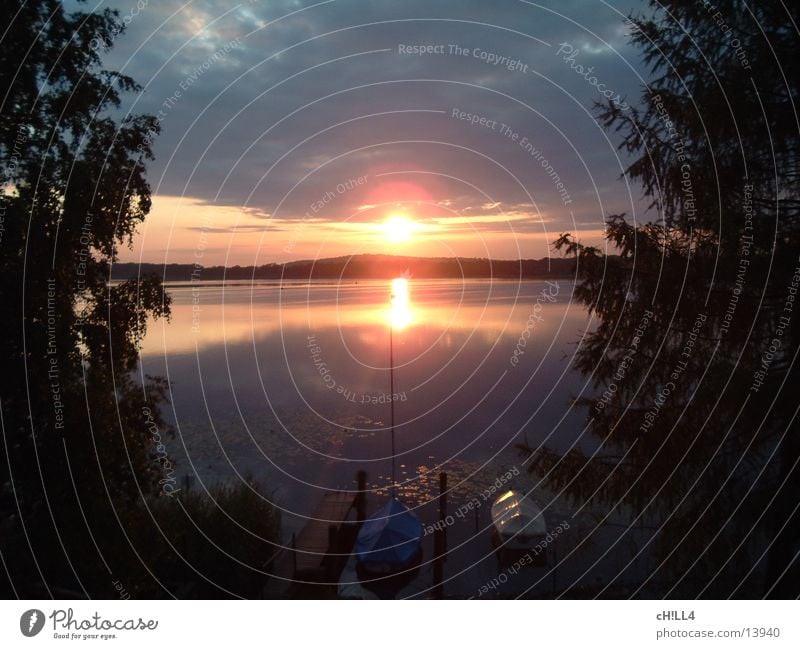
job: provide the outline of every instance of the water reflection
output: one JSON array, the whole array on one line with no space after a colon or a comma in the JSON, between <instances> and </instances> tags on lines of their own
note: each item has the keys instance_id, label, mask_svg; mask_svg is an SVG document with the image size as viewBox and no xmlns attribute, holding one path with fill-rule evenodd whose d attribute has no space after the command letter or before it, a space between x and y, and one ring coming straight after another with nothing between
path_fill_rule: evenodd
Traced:
<instances>
[{"instance_id":1,"label":"water reflection","mask_svg":"<svg viewBox=\"0 0 800 649\"><path fill-rule=\"evenodd\" d=\"M413 316L410 299L410 294L409 283L406 277L395 278L391 282L390 325L394 330L403 330L410 326L413 322Z\"/></svg>"},{"instance_id":2,"label":"water reflection","mask_svg":"<svg viewBox=\"0 0 800 649\"><path fill-rule=\"evenodd\" d=\"M431 280L409 280L404 280L405 288L398 288L399 299L390 299L395 287L385 282L363 282L351 285L293 285L167 286L174 300L171 321L157 320L149 322L142 352L144 356L160 356L199 351L225 345L253 344L274 336L293 336L296 331L311 330L318 332L331 329L340 332L349 346L368 348L387 345L386 328L390 323L395 330L414 335L451 349L457 349L465 335L478 335L482 344L492 344L505 335L518 337L529 314L526 310L535 284L518 287L514 284L494 285L477 281L466 284ZM561 317L544 319L536 326L541 338L552 337ZM565 305L543 305L559 314ZM585 312L580 308L573 313L582 318ZM518 324L513 320L518 314L521 319Z\"/></svg>"},{"instance_id":3,"label":"water reflection","mask_svg":"<svg viewBox=\"0 0 800 649\"><path fill-rule=\"evenodd\" d=\"M572 343L587 321L586 311L569 306L569 290L562 290L556 303L541 303L535 332L528 338L518 366L509 361L531 316L542 283L442 282L402 278L398 281L287 287L210 287L200 289L200 325L188 336L197 318L197 301L190 287L174 291L172 322L164 327L159 322L149 329L142 354L146 373L167 375L172 383L171 402L188 452L197 451L211 474L226 474L234 467L259 474L274 464L286 469L289 458L298 458L288 477L328 488L349 486L355 462L363 462L373 478L386 469L389 404L396 400L400 463L408 464L412 478L416 467L454 460L481 461L510 446L523 431L531 441L565 437L555 430L568 429L570 439L579 430L564 413L565 403L578 387L564 357L574 351ZM389 380L389 325L394 335L395 396ZM525 424L536 413L536 427Z\"/></svg>"},{"instance_id":4,"label":"water reflection","mask_svg":"<svg viewBox=\"0 0 800 649\"><path fill-rule=\"evenodd\" d=\"M197 484L250 476L271 487L282 512L285 534L298 531L317 503L322 490L353 489L356 470L366 470L369 487L382 496L391 482L389 423L391 402L395 404L396 478L403 501L421 509L419 515L426 524L436 522L439 471L447 471L453 509L476 498L516 465L518 474L508 488L530 490L535 480L524 471L514 444L524 438L534 445L547 443L563 449L582 444L582 413L571 411L570 397L581 390L578 375L567 366L576 338L587 326L587 310L570 305L571 283L562 284L554 302L536 302L546 286L543 282L438 281L402 278L398 281L315 285L202 287L198 293L188 286L173 291L173 319L166 327L157 322L148 332L142 356L145 373L169 376L171 384L169 419L176 422L178 438L168 445L179 475L197 475ZM452 547L470 542L447 560L456 572L492 552L488 534L475 535L476 515L472 514L447 531ZM509 362L535 310L538 318L517 365ZM542 493L553 526L566 519L558 499ZM394 387L389 378L389 332L394 333ZM480 526L489 524L487 512L481 512ZM578 577L586 566L574 565L574 576Z\"/></svg>"}]
</instances>

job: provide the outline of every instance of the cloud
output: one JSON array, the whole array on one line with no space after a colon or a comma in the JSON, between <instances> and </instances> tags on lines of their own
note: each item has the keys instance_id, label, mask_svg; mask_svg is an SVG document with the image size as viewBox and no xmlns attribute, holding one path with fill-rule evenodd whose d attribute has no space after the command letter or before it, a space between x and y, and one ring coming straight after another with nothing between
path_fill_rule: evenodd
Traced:
<instances>
[{"instance_id":1,"label":"cloud","mask_svg":"<svg viewBox=\"0 0 800 649\"><path fill-rule=\"evenodd\" d=\"M311 207L330 192L336 196L312 217L332 222L358 218L359 213L375 218L381 206L406 201L405 194L390 195L391 183L402 180L438 207L427 218L484 214L488 203L512 217L521 208L563 227L597 227L605 213L640 208L618 179L626 163L590 113L598 92L555 54L561 41L581 47L581 59L607 85L624 96L637 96L641 66L626 41L622 21L631 7L624 3L594 4L571 0L539 6L518 1L364 2L341 0L325 3L257 0L236 5L216 0L200 3L152 2L132 20L108 57L109 65L134 77L146 87L125 108L161 115L162 134L155 142L156 161L149 164L149 176L156 195L191 197L192 205L226 206L260 222L272 218L277 223L308 220ZM575 201L566 206L546 168L519 144L523 137L540 152ZM258 233L265 225L214 225L213 234ZM399 45L437 45L437 54L401 55ZM494 128L452 117L453 109L476 115ZM339 184L367 175L367 184L338 193ZM203 225L188 224L184 230L194 236ZM511 60L527 66L527 71L508 69ZM218 55L233 40L237 45ZM122 16L130 9L120 1Z\"/></svg>"},{"instance_id":2,"label":"cloud","mask_svg":"<svg viewBox=\"0 0 800 649\"><path fill-rule=\"evenodd\" d=\"M200 232L212 234L247 234L255 232L280 231L281 228L270 225L238 225L240 226L220 227L188 226L184 228L186 231L195 232Z\"/></svg>"}]
</instances>

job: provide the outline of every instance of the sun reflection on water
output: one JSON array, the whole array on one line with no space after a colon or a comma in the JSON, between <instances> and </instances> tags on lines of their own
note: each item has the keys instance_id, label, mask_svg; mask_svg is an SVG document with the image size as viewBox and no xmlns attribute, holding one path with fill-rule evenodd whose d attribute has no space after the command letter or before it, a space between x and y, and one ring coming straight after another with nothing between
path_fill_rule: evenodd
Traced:
<instances>
[{"instance_id":1,"label":"sun reflection on water","mask_svg":"<svg viewBox=\"0 0 800 649\"><path fill-rule=\"evenodd\" d=\"M408 280L403 277L392 279L391 286L391 296L389 316L389 323L394 330L403 330L410 326L413 322L413 314L410 299L410 294Z\"/></svg>"}]
</instances>

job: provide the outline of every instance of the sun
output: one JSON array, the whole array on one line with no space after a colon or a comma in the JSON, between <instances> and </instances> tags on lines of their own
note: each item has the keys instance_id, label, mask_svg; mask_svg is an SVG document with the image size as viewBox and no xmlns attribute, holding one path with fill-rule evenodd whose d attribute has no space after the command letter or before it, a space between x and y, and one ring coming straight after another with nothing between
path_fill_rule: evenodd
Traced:
<instances>
[{"instance_id":1,"label":"sun","mask_svg":"<svg viewBox=\"0 0 800 649\"><path fill-rule=\"evenodd\" d=\"M410 241L415 228L414 222L404 214L394 214L387 217L383 224L384 233L387 239L393 243L402 243Z\"/></svg>"}]
</instances>

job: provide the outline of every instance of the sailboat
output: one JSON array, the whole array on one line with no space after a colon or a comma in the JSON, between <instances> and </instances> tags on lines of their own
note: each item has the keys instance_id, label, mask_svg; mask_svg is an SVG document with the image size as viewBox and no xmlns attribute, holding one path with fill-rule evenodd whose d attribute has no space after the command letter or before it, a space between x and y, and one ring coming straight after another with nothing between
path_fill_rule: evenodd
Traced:
<instances>
[{"instance_id":1,"label":"sailboat","mask_svg":"<svg viewBox=\"0 0 800 649\"><path fill-rule=\"evenodd\" d=\"M404 504L393 496L375 514L363 523L356 542L357 569L360 575L371 577L387 576L403 571L410 570L420 564L421 554L422 526L417 516Z\"/></svg>"},{"instance_id":2,"label":"sailboat","mask_svg":"<svg viewBox=\"0 0 800 649\"><path fill-rule=\"evenodd\" d=\"M394 399L390 398L390 405L392 470L391 474L392 486L389 501L363 523L357 537L356 544L357 571L361 579L385 577L405 573L408 577L421 560L422 526L416 514L397 498L395 472ZM408 320L398 318L398 309L408 308L408 296L407 277L392 280L391 306L392 314L389 325L390 343L390 395L394 395L393 352L393 327Z\"/></svg>"}]
</instances>

